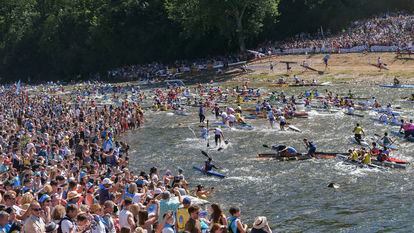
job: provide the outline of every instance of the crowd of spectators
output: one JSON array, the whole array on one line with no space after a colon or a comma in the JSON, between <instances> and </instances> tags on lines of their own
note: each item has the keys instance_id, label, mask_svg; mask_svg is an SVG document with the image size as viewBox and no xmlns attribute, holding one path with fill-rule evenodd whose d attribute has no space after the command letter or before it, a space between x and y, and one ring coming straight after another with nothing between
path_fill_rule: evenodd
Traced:
<instances>
[{"instance_id":1,"label":"crowd of spectators","mask_svg":"<svg viewBox=\"0 0 414 233\"><path fill-rule=\"evenodd\" d=\"M321 31L313 35L306 33L302 33L292 38L273 44L262 45L257 51L267 54L269 47L271 51L278 49L283 50L309 48L315 49L328 48L332 48L333 50L344 49L360 46L397 46L400 48L412 47L414 42L414 15L400 14L394 15L385 15L364 20L354 21L347 30L344 30L335 35L331 35L328 29L325 34Z\"/></svg>"},{"instance_id":2,"label":"crowd of spectators","mask_svg":"<svg viewBox=\"0 0 414 233\"><path fill-rule=\"evenodd\" d=\"M189 183L180 169L174 172L166 169L162 172L155 167L149 168L149 172L129 170L129 147L126 143L116 140L124 131L137 128L144 123L143 111L137 102L123 102L121 106L115 107L111 105L96 106L93 101L86 101L76 94L67 96L51 95L43 91L35 91L22 87L19 82L14 88L0 87L0 114L0 233L44 233L48 232L77 233L172 233L180 232L201 233L209 232L224 233L228 231L246 233L247 227L241 220L241 212L239 208L231 207L228 215L216 204L210 204L207 211L199 207L208 203L189 194L201 197L208 195L209 191L199 185L194 195L189 189ZM253 233L272 233L265 217L258 217L253 224ZM84 91L95 92L93 85L83 85ZM118 94L124 92L117 89Z\"/></svg>"}]
</instances>

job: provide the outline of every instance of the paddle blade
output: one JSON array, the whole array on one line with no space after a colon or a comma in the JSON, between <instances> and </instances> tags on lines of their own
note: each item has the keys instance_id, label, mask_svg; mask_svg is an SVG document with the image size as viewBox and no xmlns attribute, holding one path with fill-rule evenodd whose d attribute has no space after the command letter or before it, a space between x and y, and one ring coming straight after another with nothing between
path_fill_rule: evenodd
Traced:
<instances>
[{"instance_id":1,"label":"paddle blade","mask_svg":"<svg viewBox=\"0 0 414 233\"><path fill-rule=\"evenodd\" d=\"M224 149L225 148L220 147L219 149L218 147L218 151L220 151Z\"/></svg>"},{"instance_id":2,"label":"paddle blade","mask_svg":"<svg viewBox=\"0 0 414 233\"><path fill-rule=\"evenodd\" d=\"M226 140L223 142L227 145L229 142L230 141Z\"/></svg>"},{"instance_id":3,"label":"paddle blade","mask_svg":"<svg viewBox=\"0 0 414 233\"><path fill-rule=\"evenodd\" d=\"M261 145L266 148L269 148L269 146L265 144Z\"/></svg>"},{"instance_id":4,"label":"paddle blade","mask_svg":"<svg viewBox=\"0 0 414 233\"><path fill-rule=\"evenodd\" d=\"M202 150L201 152L204 156L209 157L207 153L206 152Z\"/></svg>"}]
</instances>

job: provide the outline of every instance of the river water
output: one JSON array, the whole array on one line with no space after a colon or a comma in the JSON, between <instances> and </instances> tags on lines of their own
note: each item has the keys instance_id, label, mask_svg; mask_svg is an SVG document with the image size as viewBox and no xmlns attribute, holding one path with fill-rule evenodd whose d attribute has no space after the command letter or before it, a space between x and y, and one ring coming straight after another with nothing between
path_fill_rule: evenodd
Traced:
<instances>
[{"instance_id":1,"label":"river water","mask_svg":"<svg viewBox=\"0 0 414 233\"><path fill-rule=\"evenodd\" d=\"M143 170L148 171L150 167L156 166L162 171L170 168L174 173L178 168L182 168L192 187L202 184L208 187L215 187L215 192L209 200L220 204L227 211L230 206L239 206L242 210L242 220L251 226L255 217L261 215L267 216L269 222L275 232L412 232L414 228L414 187L413 183L414 173L411 167L405 170L384 170L357 168L335 159L279 162L270 160L256 160L257 153L272 152L261 144L284 144L293 146L302 152L306 152L301 140L306 137L314 141L318 147L318 151L345 152L353 146L348 139L356 123L361 123L369 137L397 128L376 123L369 118L376 117L373 112L364 112L365 118L352 117L339 113L331 115L321 115L312 110L308 119L294 119L290 121L302 130L302 133L270 129L268 122L264 120L247 120L255 127L254 131L225 129L224 134L230 142L227 148L221 151L214 147L214 142L210 142L214 149L206 147L206 142L196 138L199 134L197 109L193 107L191 116L177 116L162 112L147 112L145 126L138 130L127 133L125 138L131 146L131 168L137 172ZM389 102L402 107L403 115L408 118L412 116L413 103L398 102L401 97L409 95L411 89L389 89L367 86L341 86L317 88L322 94L325 89L344 95L351 87L355 96L369 97L374 95L384 105ZM205 158L199 151L204 150L211 155L227 178L223 179L205 176L191 168L195 165L202 165ZM393 156L411 161L414 145L397 138L400 150L393 152ZM279 92L283 90L287 95L302 93L306 88L273 89ZM339 183L340 188L335 190L326 186L331 182ZM207 118L215 122L213 115L209 114Z\"/></svg>"}]
</instances>

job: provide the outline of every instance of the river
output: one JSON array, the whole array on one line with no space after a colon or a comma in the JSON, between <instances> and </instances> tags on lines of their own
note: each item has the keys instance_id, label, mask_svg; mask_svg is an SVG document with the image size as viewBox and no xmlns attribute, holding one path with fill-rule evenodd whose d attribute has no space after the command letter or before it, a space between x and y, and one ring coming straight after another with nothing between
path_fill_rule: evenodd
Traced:
<instances>
[{"instance_id":1,"label":"river","mask_svg":"<svg viewBox=\"0 0 414 233\"><path fill-rule=\"evenodd\" d=\"M239 206L242 210L242 220L250 226L255 217L261 215L267 216L269 222L275 232L411 232L414 228L412 220L414 213L414 188L412 180L414 176L412 168L404 170L383 170L359 168L344 163L337 159L278 162L270 160L259 160L255 158L258 153L271 152L261 144L283 144L290 145L305 153L302 138L308 138L314 141L320 151L346 152L350 148L355 146L348 140L356 123L361 123L369 137L397 128L376 123L369 118L376 117L372 112L364 112L365 118L352 117L339 113L331 115L321 115L311 110L309 119L295 119L290 122L302 129L302 133L270 129L268 122L264 120L247 120L256 128L252 130L224 130L225 137L230 141L228 147L221 151L207 147L206 142L196 138L199 134L197 109L193 107L191 116L178 116L160 112L147 111L145 126L138 130L127 133L124 137L131 146L131 168L137 172L143 170L148 172L150 167L155 166L161 170L170 169L174 172L181 167L192 188L201 183L207 187L215 187L215 192L209 200L220 204L227 211L230 206ZM316 88L322 93L327 89L335 93L346 94L351 87L354 95L367 97L374 96L384 105L389 102L402 107L403 116L412 117L412 103L397 101L403 96L409 96L409 89L387 89L369 86L342 85L338 86ZM223 179L205 176L191 168L195 165L202 165L205 158L199 151L204 150L213 157L220 169L227 177ZM397 139L400 150L391 154L411 161L414 144ZM274 91L284 91L287 95L298 94L307 88L291 88L279 89ZM335 190L326 186L331 182L339 183L340 188ZM213 114L208 114L209 121L215 121Z\"/></svg>"}]
</instances>

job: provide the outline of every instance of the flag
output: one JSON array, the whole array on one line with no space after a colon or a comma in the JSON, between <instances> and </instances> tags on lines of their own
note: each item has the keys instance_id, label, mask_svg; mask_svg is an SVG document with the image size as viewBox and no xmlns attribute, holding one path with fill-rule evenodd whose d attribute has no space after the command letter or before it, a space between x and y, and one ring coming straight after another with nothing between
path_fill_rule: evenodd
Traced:
<instances>
[{"instance_id":1,"label":"flag","mask_svg":"<svg viewBox=\"0 0 414 233\"><path fill-rule=\"evenodd\" d=\"M19 80L16 85L16 95L19 95L21 84L21 80Z\"/></svg>"}]
</instances>

